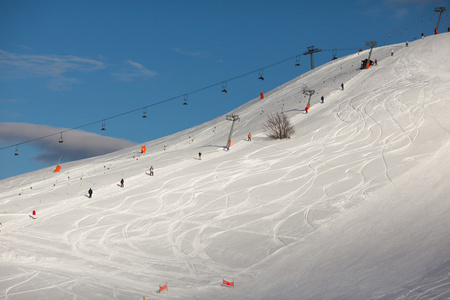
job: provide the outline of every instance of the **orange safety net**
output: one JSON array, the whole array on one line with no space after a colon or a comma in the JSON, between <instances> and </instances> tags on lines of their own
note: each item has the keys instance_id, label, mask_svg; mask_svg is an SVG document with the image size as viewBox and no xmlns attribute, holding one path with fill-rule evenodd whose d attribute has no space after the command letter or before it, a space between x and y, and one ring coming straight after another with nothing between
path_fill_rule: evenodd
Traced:
<instances>
[{"instance_id":1,"label":"orange safety net","mask_svg":"<svg viewBox=\"0 0 450 300\"><path fill-rule=\"evenodd\" d=\"M264 94L262 91L260 94L260 98L261 100L264 99Z\"/></svg>"},{"instance_id":2,"label":"orange safety net","mask_svg":"<svg viewBox=\"0 0 450 300\"><path fill-rule=\"evenodd\" d=\"M159 286L159 292L164 291L162 290L167 290L168 289L167 284L167 283L163 286Z\"/></svg>"},{"instance_id":3,"label":"orange safety net","mask_svg":"<svg viewBox=\"0 0 450 300\"><path fill-rule=\"evenodd\" d=\"M55 172L59 172L61 170L61 166L59 165L57 165L55 170L53 171Z\"/></svg>"},{"instance_id":4,"label":"orange safety net","mask_svg":"<svg viewBox=\"0 0 450 300\"><path fill-rule=\"evenodd\" d=\"M142 146L141 149L141 153L146 153L146 146Z\"/></svg>"}]
</instances>

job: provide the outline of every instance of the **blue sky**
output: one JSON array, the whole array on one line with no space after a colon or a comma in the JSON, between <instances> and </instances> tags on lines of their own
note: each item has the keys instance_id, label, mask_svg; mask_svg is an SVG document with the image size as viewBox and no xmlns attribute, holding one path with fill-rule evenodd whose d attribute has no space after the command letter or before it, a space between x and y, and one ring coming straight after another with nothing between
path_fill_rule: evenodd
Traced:
<instances>
[{"instance_id":1,"label":"blue sky","mask_svg":"<svg viewBox=\"0 0 450 300\"><path fill-rule=\"evenodd\" d=\"M444 6L450 9L448 1L405 0L365 1L103 1L38 1L0 0L0 149L0 179L55 165L62 156L62 162L97 155L168 135L205 122L222 115L272 89L310 70L309 56L301 55L312 45L324 51L314 55L315 66L331 61L334 51L340 57L353 53L362 47L366 49L365 42L375 40L379 46L420 38L421 33L432 35L439 16L434 11L435 7ZM447 11L442 14L439 29L446 32L450 21ZM63 132L64 144L57 143L63 130L81 127L78 131ZM228 93L221 93L222 81L226 81ZM268 68L264 67L289 58L286 62ZM300 58L301 67L294 67L297 54ZM147 107L147 119L142 118L143 107ZM229 80L251 71L255 72L234 80ZM266 80L258 80L260 68ZM48 135L52 136L32 142L27 141ZM185 93L189 104L183 105ZM19 156L14 155L18 143ZM101 130L104 119L106 130Z\"/></svg>"}]
</instances>

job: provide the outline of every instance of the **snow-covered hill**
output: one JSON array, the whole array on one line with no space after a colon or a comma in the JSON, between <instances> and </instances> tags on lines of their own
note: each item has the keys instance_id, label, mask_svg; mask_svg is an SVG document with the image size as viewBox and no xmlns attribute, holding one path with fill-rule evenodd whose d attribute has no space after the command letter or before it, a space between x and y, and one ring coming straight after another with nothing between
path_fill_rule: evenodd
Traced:
<instances>
[{"instance_id":1,"label":"snow-covered hill","mask_svg":"<svg viewBox=\"0 0 450 300\"><path fill-rule=\"evenodd\" d=\"M266 94L264 100L254 99L231 113L240 115L240 121L236 122L230 152L223 149L232 123L223 117L147 144L148 152L140 155L139 148L127 149L103 156L64 164L59 174L46 169L0 181L0 299L140 299L144 296L148 299L450 299L450 185L450 61L448 57L450 34L446 33L413 42L374 49L372 57L379 63L368 70L359 70L361 60L367 58L368 51L338 59L315 69ZM263 126L269 113L284 111L295 126L296 133L290 140L274 141L264 135ZM307 100L301 92L305 86L316 91L308 115L303 112ZM235 282L235 288L221 287L222 279ZM159 287L167 283L169 289L157 294ZM89 187L94 190L93 199L86 197ZM118 186L121 177L126 181L124 189ZM154 167L155 176L147 175L150 166ZM252 141L247 141L248 132L252 132ZM37 219L29 218L34 209ZM318 101L322 95L326 98L323 104Z\"/></svg>"}]
</instances>

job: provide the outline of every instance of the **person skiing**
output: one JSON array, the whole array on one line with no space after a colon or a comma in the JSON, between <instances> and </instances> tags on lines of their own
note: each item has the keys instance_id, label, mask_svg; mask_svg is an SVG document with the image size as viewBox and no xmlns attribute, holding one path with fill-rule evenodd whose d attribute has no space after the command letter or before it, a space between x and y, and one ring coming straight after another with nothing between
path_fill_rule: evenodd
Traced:
<instances>
[{"instance_id":1,"label":"person skiing","mask_svg":"<svg viewBox=\"0 0 450 300\"><path fill-rule=\"evenodd\" d=\"M406 45L407 48L409 45L407 40Z\"/></svg>"},{"instance_id":2,"label":"person skiing","mask_svg":"<svg viewBox=\"0 0 450 300\"><path fill-rule=\"evenodd\" d=\"M424 34L422 32L421 36L422 40L424 38Z\"/></svg>"},{"instance_id":3,"label":"person skiing","mask_svg":"<svg viewBox=\"0 0 450 300\"><path fill-rule=\"evenodd\" d=\"M251 141L251 133L248 133L248 141Z\"/></svg>"},{"instance_id":4,"label":"person skiing","mask_svg":"<svg viewBox=\"0 0 450 300\"><path fill-rule=\"evenodd\" d=\"M153 166L151 166L149 170L149 175L152 176L153 176Z\"/></svg>"},{"instance_id":5,"label":"person skiing","mask_svg":"<svg viewBox=\"0 0 450 300\"><path fill-rule=\"evenodd\" d=\"M199 160L201 160L201 154L202 156L201 152L198 153L199 157Z\"/></svg>"},{"instance_id":6,"label":"person skiing","mask_svg":"<svg viewBox=\"0 0 450 300\"><path fill-rule=\"evenodd\" d=\"M89 198L92 198L93 190L90 188L88 192L89 196Z\"/></svg>"},{"instance_id":7,"label":"person skiing","mask_svg":"<svg viewBox=\"0 0 450 300\"><path fill-rule=\"evenodd\" d=\"M391 56L395 55L394 54L394 52L392 48L391 50Z\"/></svg>"},{"instance_id":8,"label":"person skiing","mask_svg":"<svg viewBox=\"0 0 450 300\"><path fill-rule=\"evenodd\" d=\"M324 103L324 97L322 95L321 99L321 103Z\"/></svg>"},{"instance_id":9,"label":"person skiing","mask_svg":"<svg viewBox=\"0 0 450 300\"><path fill-rule=\"evenodd\" d=\"M307 105L305 108L305 112L307 115L309 108Z\"/></svg>"},{"instance_id":10,"label":"person skiing","mask_svg":"<svg viewBox=\"0 0 450 300\"><path fill-rule=\"evenodd\" d=\"M344 83L341 83L341 89L344 90Z\"/></svg>"},{"instance_id":11,"label":"person skiing","mask_svg":"<svg viewBox=\"0 0 450 300\"><path fill-rule=\"evenodd\" d=\"M121 185L120 185L123 189L124 185L124 179L122 178L120 182Z\"/></svg>"}]
</instances>

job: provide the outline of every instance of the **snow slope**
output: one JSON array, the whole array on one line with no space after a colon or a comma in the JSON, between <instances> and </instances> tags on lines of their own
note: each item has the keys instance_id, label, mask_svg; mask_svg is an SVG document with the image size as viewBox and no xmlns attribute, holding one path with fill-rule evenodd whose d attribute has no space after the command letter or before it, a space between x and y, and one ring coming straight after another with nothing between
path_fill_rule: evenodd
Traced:
<instances>
[{"instance_id":1,"label":"snow slope","mask_svg":"<svg viewBox=\"0 0 450 300\"><path fill-rule=\"evenodd\" d=\"M413 42L374 49L372 57L379 63L368 70L359 70L361 60L367 57L368 51L338 59L315 69L266 94L264 100L255 99L232 112L241 118L236 124L230 151L223 150L232 123L223 117L148 144L149 153L139 154L139 148L127 149L106 155L64 164L60 173L45 169L0 181L0 299L140 299L144 296L148 299L450 299L450 206L448 202L450 170L450 61L448 57L450 34L446 33ZM268 115L283 110L295 126L296 134L289 140L275 141L266 137L262 129ZM307 100L301 92L305 86L316 91L309 114L303 112ZM221 287L222 279L235 282L235 288ZM148 176L149 166L155 167L155 176ZM92 186L94 197L88 200L87 191ZM157 292L167 282L169 291ZM124 189L117 186L122 177L125 181ZM248 132L252 132L252 142L246 141ZM34 209L37 219L28 217ZM318 103L323 94L326 103Z\"/></svg>"}]
</instances>

